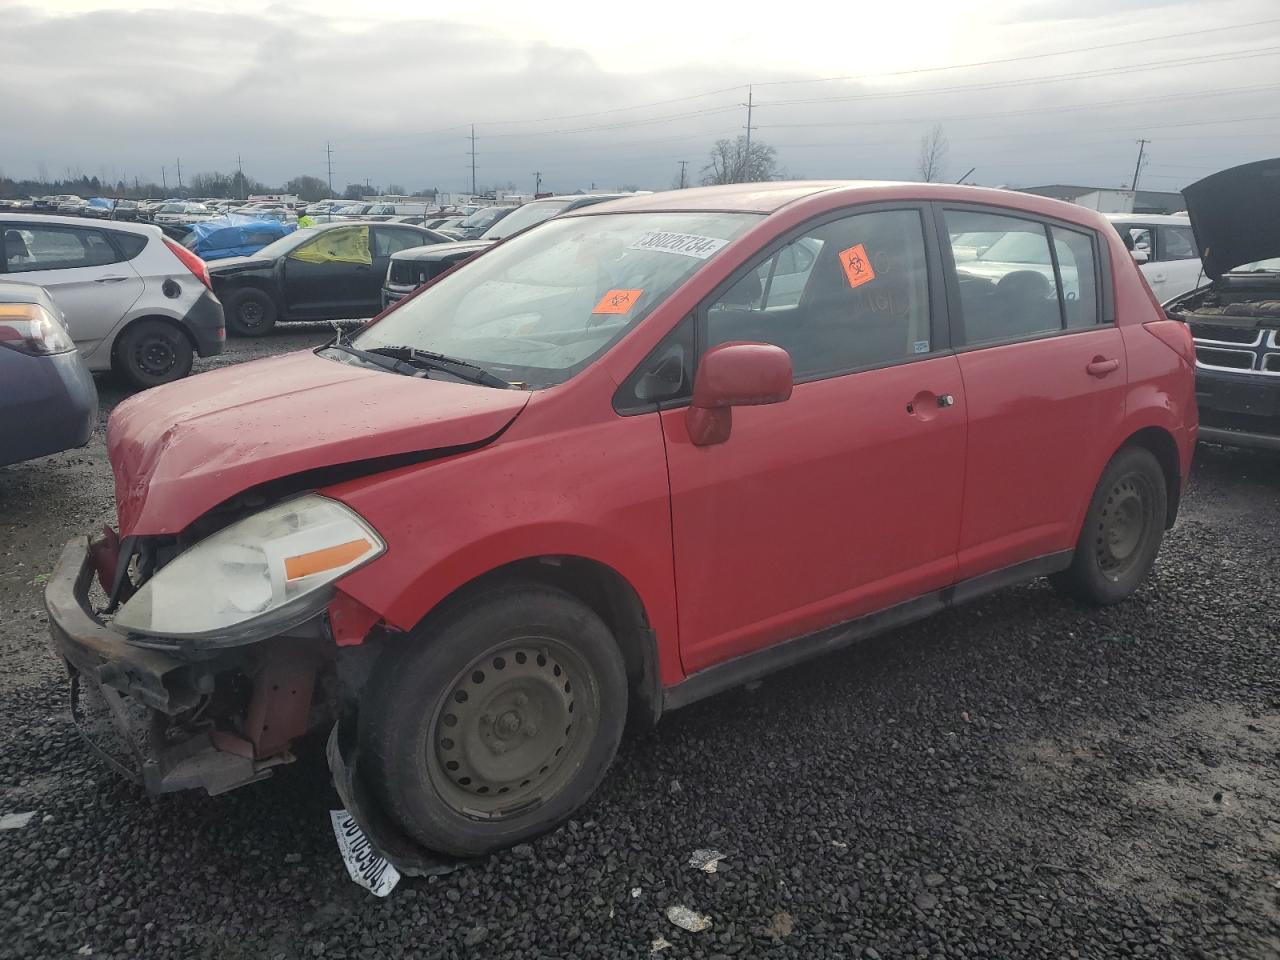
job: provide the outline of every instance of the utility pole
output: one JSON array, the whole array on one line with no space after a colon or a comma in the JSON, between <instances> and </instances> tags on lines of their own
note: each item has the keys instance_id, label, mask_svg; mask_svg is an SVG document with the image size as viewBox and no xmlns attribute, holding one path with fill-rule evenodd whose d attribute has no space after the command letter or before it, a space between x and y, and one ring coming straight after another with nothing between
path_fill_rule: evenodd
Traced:
<instances>
[{"instance_id":1,"label":"utility pole","mask_svg":"<svg viewBox=\"0 0 1280 960\"><path fill-rule=\"evenodd\" d=\"M744 160L745 168L745 175L749 180L751 173L751 144L752 122L753 100L753 86L748 86L748 100L746 104L741 104L747 108L747 119L745 145L745 155Z\"/></svg>"},{"instance_id":2,"label":"utility pole","mask_svg":"<svg viewBox=\"0 0 1280 960\"><path fill-rule=\"evenodd\" d=\"M166 168L162 165L162 191L167 194L167 189Z\"/></svg>"},{"instance_id":3,"label":"utility pole","mask_svg":"<svg viewBox=\"0 0 1280 960\"><path fill-rule=\"evenodd\" d=\"M537 198L541 191L540 189L541 185L541 175L540 171L534 173L535 179L535 188L534 197Z\"/></svg>"},{"instance_id":4,"label":"utility pole","mask_svg":"<svg viewBox=\"0 0 1280 960\"><path fill-rule=\"evenodd\" d=\"M471 191L474 196L478 189L476 175L477 163L476 137L474 123L471 127L471 148L470 152L471 162Z\"/></svg>"},{"instance_id":5,"label":"utility pole","mask_svg":"<svg viewBox=\"0 0 1280 960\"><path fill-rule=\"evenodd\" d=\"M239 199L246 200L246 192L243 171L242 158L238 153L237 158L237 162L239 174L239 183L241 196Z\"/></svg>"},{"instance_id":6,"label":"utility pole","mask_svg":"<svg viewBox=\"0 0 1280 960\"><path fill-rule=\"evenodd\" d=\"M183 189L181 169L181 163L180 158L177 158L177 165L178 189L181 192Z\"/></svg>"},{"instance_id":7,"label":"utility pole","mask_svg":"<svg viewBox=\"0 0 1280 960\"><path fill-rule=\"evenodd\" d=\"M686 188L686 168L689 161L685 160L678 161L680 165L680 189Z\"/></svg>"},{"instance_id":8,"label":"utility pole","mask_svg":"<svg viewBox=\"0 0 1280 960\"><path fill-rule=\"evenodd\" d=\"M330 143L327 140L326 144L326 148L328 172L328 180L329 192L331 196L333 195L332 162L332 151Z\"/></svg>"},{"instance_id":9,"label":"utility pole","mask_svg":"<svg viewBox=\"0 0 1280 960\"><path fill-rule=\"evenodd\" d=\"M1138 139L1139 149L1138 156L1132 181L1131 188L1136 193L1138 186L1139 177L1142 163L1145 146L1151 142L1149 139Z\"/></svg>"}]
</instances>

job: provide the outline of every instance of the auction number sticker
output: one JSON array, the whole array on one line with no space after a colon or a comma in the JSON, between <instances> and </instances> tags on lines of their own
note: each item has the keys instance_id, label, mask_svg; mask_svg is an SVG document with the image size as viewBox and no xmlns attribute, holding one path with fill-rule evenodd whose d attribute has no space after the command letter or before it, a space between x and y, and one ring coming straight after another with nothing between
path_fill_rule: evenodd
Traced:
<instances>
[{"instance_id":1,"label":"auction number sticker","mask_svg":"<svg viewBox=\"0 0 1280 960\"><path fill-rule=\"evenodd\" d=\"M876 275L872 267L863 244L859 243L839 253L841 265L844 270L850 287L855 288L875 279Z\"/></svg>"},{"instance_id":2,"label":"auction number sticker","mask_svg":"<svg viewBox=\"0 0 1280 960\"><path fill-rule=\"evenodd\" d=\"M371 891L375 896L384 897L391 893L401 878L400 873L372 845L360 827L345 809L330 811L332 824L342 858L353 881Z\"/></svg>"},{"instance_id":3,"label":"auction number sticker","mask_svg":"<svg viewBox=\"0 0 1280 960\"><path fill-rule=\"evenodd\" d=\"M644 292L642 289L612 289L607 292L592 310L592 314L624 314L629 312Z\"/></svg>"},{"instance_id":4,"label":"auction number sticker","mask_svg":"<svg viewBox=\"0 0 1280 960\"><path fill-rule=\"evenodd\" d=\"M727 245L729 241L717 238L660 231L650 231L628 247L633 250L651 250L688 256L703 260L707 259Z\"/></svg>"}]
</instances>

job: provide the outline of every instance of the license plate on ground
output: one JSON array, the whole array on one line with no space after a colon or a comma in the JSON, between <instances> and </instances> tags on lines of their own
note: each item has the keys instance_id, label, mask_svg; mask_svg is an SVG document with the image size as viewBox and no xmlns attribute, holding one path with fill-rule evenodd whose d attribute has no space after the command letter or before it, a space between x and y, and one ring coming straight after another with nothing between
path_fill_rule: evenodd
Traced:
<instances>
[{"instance_id":1,"label":"license plate on ground","mask_svg":"<svg viewBox=\"0 0 1280 960\"><path fill-rule=\"evenodd\" d=\"M331 820L340 853L352 880L369 890L376 896L384 897L391 893L399 881L401 876L397 869L373 847L361 828L345 809L331 811Z\"/></svg>"}]
</instances>

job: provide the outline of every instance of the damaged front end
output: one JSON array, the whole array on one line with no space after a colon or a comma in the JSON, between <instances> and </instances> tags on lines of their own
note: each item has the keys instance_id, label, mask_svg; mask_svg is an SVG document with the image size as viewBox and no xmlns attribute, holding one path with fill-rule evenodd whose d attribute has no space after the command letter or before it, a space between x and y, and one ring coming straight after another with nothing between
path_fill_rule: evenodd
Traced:
<instances>
[{"instance_id":1,"label":"damaged front end","mask_svg":"<svg viewBox=\"0 0 1280 960\"><path fill-rule=\"evenodd\" d=\"M124 551L111 533L92 544L84 536L68 543L46 588L52 644L69 670L72 716L87 742L110 766L155 794L199 787L214 795L267 777L273 767L294 760L291 747L298 737L336 718L340 663L361 649L341 650L341 644L359 643L380 618L335 589L334 580L377 556L385 549L376 532L341 504L313 495L295 498L225 523L194 542L131 539ZM99 613L90 597L96 574L109 598Z\"/></svg>"}]
</instances>

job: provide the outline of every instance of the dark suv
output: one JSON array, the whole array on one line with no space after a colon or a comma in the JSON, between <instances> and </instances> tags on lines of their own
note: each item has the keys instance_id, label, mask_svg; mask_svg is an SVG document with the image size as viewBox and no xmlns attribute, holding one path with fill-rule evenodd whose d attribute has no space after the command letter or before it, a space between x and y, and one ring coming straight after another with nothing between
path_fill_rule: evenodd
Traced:
<instances>
[{"instance_id":1,"label":"dark suv","mask_svg":"<svg viewBox=\"0 0 1280 960\"><path fill-rule=\"evenodd\" d=\"M543 198L527 203L500 219L478 238L415 248L402 251L392 256L382 293L382 309L386 308L452 267L476 255L499 241L563 213L624 196L624 194L591 194Z\"/></svg>"},{"instance_id":2,"label":"dark suv","mask_svg":"<svg viewBox=\"0 0 1280 960\"><path fill-rule=\"evenodd\" d=\"M1196 346L1196 394L1201 417L1201 439L1215 442L1280 450L1280 199L1280 158L1235 167L1200 180L1183 191L1206 274L1213 282L1166 303L1167 314L1188 324Z\"/></svg>"}]
</instances>

